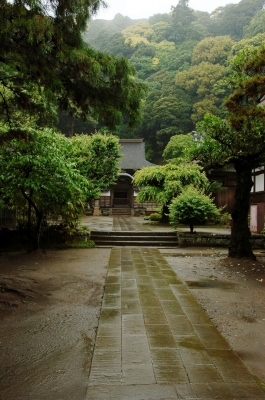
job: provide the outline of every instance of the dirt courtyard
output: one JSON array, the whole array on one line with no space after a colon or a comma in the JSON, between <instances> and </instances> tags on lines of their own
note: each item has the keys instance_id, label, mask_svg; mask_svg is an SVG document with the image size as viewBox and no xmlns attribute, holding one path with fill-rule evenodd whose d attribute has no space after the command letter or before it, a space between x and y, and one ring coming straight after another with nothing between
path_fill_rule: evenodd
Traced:
<instances>
[{"instance_id":1,"label":"dirt courtyard","mask_svg":"<svg viewBox=\"0 0 265 400\"><path fill-rule=\"evenodd\" d=\"M0 257L0 316L1 320L0 337L0 400L39 400L44 399L61 400L82 400L85 396L92 352L97 328L110 249L96 249L82 250L71 249L60 251L48 251L45 255L41 252L23 253L3 253Z\"/></svg>"},{"instance_id":2,"label":"dirt courtyard","mask_svg":"<svg viewBox=\"0 0 265 400\"><path fill-rule=\"evenodd\" d=\"M75 249L28 253L22 252L4 253L0 256L0 400L83 400L85 396L90 366L100 311L109 256L111 249L98 248L85 250ZM265 260L261 252L256 262L249 260L230 260L216 249L185 254L185 250L178 254L166 252L161 252L182 281L186 284L218 328L260 383L265 382L265 303L264 299L265 283Z\"/></svg>"}]
</instances>

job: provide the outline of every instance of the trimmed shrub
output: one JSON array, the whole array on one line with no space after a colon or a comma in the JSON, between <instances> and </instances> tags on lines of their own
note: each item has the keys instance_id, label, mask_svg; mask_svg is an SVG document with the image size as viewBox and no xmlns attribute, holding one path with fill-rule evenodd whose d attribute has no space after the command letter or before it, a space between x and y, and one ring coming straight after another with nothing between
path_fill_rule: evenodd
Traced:
<instances>
[{"instance_id":1,"label":"trimmed shrub","mask_svg":"<svg viewBox=\"0 0 265 400\"><path fill-rule=\"evenodd\" d=\"M150 213L149 220L153 221L157 221L157 222L161 221L162 217L162 215L158 213L152 213L151 215Z\"/></svg>"},{"instance_id":2,"label":"trimmed shrub","mask_svg":"<svg viewBox=\"0 0 265 400\"><path fill-rule=\"evenodd\" d=\"M213 203L212 199L198 191L197 189L190 185L183 193L173 200L169 208L170 212L169 216L170 222L176 229L178 225L181 222L189 224L191 233L193 232L194 224L203 222L214 216L219 215L220 211Z\"/></svg>"}]
</instances>

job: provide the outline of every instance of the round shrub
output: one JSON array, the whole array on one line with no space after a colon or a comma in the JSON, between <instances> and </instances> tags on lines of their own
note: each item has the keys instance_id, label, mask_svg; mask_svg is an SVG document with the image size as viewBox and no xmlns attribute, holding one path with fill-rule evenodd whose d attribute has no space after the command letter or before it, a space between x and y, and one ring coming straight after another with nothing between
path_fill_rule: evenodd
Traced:
<instances>
[{"instance_id":1,"label":"round shrub","mask_svg":"<svg viewBox=\"0 0 265 400\"><path fill-rule=\"evenodd\" d=\"M180 221L189 224L191 232L193 232L193 228L195 223L200 223L205 221L211 217L219 215L220 211L213 203L212 199L206 195L201 193L197 189L191 186L185 189L183 193L173 200L169 208L170 212L169 216L170 222L176 229Z\"/></svg>"},{"instance_id":2,"label":"round shrub","mask_svg":"<svg viewBox=\"0 0 265 400\"><path fill-rule=\"evenodd\" d=\"M154 221L160 222L159 221L161 220L162 216L161 214L157 213L152 213L151 215L150 213L149 220Z\"/></svg>"}]
</instances>

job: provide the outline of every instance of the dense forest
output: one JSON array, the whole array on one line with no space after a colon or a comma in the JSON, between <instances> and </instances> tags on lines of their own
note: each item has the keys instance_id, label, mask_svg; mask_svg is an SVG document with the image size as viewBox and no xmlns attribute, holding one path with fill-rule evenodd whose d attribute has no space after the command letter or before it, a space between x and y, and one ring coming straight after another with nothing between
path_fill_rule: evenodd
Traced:
<instances>
[{"instance_id":1,"label":"dense forest","mask_svg":"<svg viewBox=\"0 0 265 400\"><path fill-rule=\"evenodd\" d=\"M91 20L84 35L84 40L95 50L128 59L135 69L137 79L146 84L148 90L142 106L142 123L136 128L130 128L126 120L112 132L122 138L145 138L148 159L159 163L165 146L173 135L190 133L195 129L196 123L203 119L205 113L209 112L220 117L225 117L226 111L222 103L229 93L226 81L228 61L244 48L258 46L265 42L265 0L242 0L237 4L229 4L224 7L219 7L211 13L194 10L190 8L187 0L179 0L168 14L158 14L142 20L133 20L118 13L112 21L102 20ZM75 120L65 114L60 117L60 128L69 135L82 132L91 133L98 129L105 130L95 119L85 123Z\"/></svg>"}]
</instances>

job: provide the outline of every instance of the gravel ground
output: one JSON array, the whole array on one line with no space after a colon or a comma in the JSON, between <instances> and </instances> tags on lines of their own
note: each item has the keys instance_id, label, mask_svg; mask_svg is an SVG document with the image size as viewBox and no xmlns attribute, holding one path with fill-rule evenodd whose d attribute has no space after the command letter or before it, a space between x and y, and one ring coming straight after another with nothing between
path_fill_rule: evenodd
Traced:
<instances>
[{"instance_id":1,"label":"gravel ground","mask_svg":"<svg viewBox=\"0 0 265 400\"><path fill-rule=\"evenodd\" d=\"M265 384L265 285L265 258L260 254L256 261L227 258L223 253L219 254L215 250L212 255L194 254L166 256L167 260L182 281L186 283L191 291L218 329L241 358L252 374Z\"/></svg>"}]
</instances>

